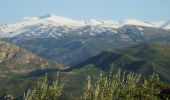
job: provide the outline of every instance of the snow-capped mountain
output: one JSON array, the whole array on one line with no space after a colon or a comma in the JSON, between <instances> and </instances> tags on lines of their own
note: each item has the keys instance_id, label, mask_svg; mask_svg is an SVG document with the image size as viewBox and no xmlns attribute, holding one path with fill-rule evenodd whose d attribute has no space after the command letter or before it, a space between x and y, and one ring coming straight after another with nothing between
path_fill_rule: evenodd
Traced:
<instances>
[{"instance_id":1,"label":"snow-capped mountain","mask_svg":"<svg viewBox=\"0 0 170 100\"><path fill-rule=\"evenodd\" d=\"M101 20L97 19L85 20L76 20L68 18L57 16L51 14L47 14L49 15L38 17L26 17L19 21L15 23L3 25L0 25L0 38L6 38L11 41L24 48L38 55L57 62L71 66L73 66L101 52L106 50L130 45L137 44L147 41L148 42L158 42L163 43L170 44L170 30L170 21L156 21L150 22L146 21L129 19L121 21L109 20Z\"/></svg>"},{"instance_id":2,"label":"snow-capped mountain","mask_svg":"<svg viewBox=\"0 0 170 100\"><path fill-rule=\"evenodd\" d=\"M81 28L87 26L98 26L98 30L100 26L100 28L119 28L125 25L134 25L151 27L165 29L170 29L170 21L155 21L151 22L139 20L128 19L123 21L107 20L92 19L88 20L76 20L59 16L54 15L52 14L48 14L48 15L37 17L26 17L19 21L15 23L3 25L0 25L0 37L14 37L21 34L22 33L29 33L35 35L37 34L33 32L40 31L47 31L51 29L51 28L55 30L56 28L61 27L66 27L66 30L64 31L74 30L78 30L76 29ZM61 31L60 33L57 34L58 36L63 35ZM92 31L91 34L93 33ZM65 33L67 33L66 31ZM41 29L43 30L40 30Z\"/></svg>"}]
</instances>

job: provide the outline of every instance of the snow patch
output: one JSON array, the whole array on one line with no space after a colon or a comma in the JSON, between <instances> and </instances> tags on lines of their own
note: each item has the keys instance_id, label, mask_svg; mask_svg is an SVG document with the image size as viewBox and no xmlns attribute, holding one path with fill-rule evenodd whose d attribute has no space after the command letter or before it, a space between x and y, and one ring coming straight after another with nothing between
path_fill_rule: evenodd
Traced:
<instances>
[{"instance_id":1,"label":"snow patch","mask_svg":"<svg viewBox=\"0 0 170 100\"><path fill-rule=\"evenodd\" d=\"M141 31L145 30L141 27L139 26L135 26Z\"/></svg>"}]
</instances>

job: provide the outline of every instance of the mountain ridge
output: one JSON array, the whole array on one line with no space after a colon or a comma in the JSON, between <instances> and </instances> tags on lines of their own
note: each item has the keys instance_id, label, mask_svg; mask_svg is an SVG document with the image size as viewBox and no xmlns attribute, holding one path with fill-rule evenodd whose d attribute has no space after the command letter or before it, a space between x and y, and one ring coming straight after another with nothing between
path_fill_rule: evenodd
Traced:
<instances>
[{"instance_id":1,"label":"mountain ridge","mask_svg":"<svg viewBox=\"0 0 170 100\"><path fill-rule=\"evenodd\" d=\"M108 70L112 64L116 65L117 67L127 72L131 72L131 71L142 74L147 75L148 75L155 72L159 74L161 74L160 75L164 81L166 81L170 82L169 74L170 70L170 55L169 53L170 49L170 45L161 44L157 43L150 43L146 42L141 44L129 47L119 48L121 49L116 49L105 51L95 56L88 59L81 63L80 63L76 66L69 69L68 70L80 69L86 66L93 66L97 68L99 68L103 70Z\"/></svg>"},{"instance_id":2,"label":"mountain ridge","mask_svg":"<svg viewBox=\"0 0 170 100\"><path fill-rule=\"evenodd\" d=\"M117 28L111 27L113 23L118 26L119 22L115 22L114 21L94 19L90 20L76 20L59 16L49 14L44 16L36 17L28 17L24 19L17 23L4 25L5 26L0 26L0 38L5 38L12 42L13 42L22 47L32 52L33 53L48 59L53 60L60 63L65 64L69 66L73 66L86 59L95 55L100 52L108 49L122 47L135 44L141 43L145 41L162 43L169 44L170 42L170 30L158 28L150 27L147 22L138 20L128 20L125 22L139 25L124 25ZM162 25L165 21L161 22L155 22L150 24L158 25ZM141 25L146 25L144 26L138 26ZM167 26L169 22L165 25ZM120 22L122 24L124 22Z\"/></svg>"},{"instance_id":3,"label":"mountain ridge","mask_svg":"<svg viewBox=\"0 0 170 100\"><path fill-rule=\"evenodd\" d=\"M28 72L34 70L41 69L56 68L60 68L63 67L59 64L49 61L44 58L41 58L22 48L21 48L14 44L7 41L1 40L0 41L0 71L2 75L2 73L15 72Z\"/></svg>"},{"instance_id":4,"label":"mountain ridge","mask_svg":"<svg viewBox=\"0 0 170 100\"><path fill-rule=\"evenodd\" d=\"M48 14L48 15L37 17L26 17L19 21L14 23L2 25L0 25L0 37L13 37L19 34L28 30L27 27L31 27L34 28L34 26L40 26L44 27L53 26L53 27L66 26L72 28L77 27L92 26L96 26L112 28L119 28L125 25L130 25L143 26L156 28L165 29L170 29L170 22L168 21L145 21L132 19L128 19L120 21L112 20L93 19L85 20L77 20L69 18L58 16L52 14Z\"/></svg>"}]
</instances>

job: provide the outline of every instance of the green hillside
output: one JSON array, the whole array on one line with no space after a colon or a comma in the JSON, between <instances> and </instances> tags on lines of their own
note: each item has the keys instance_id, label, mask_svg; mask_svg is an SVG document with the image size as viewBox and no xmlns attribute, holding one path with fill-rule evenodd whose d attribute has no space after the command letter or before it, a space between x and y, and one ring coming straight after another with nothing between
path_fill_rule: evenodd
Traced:
<instances>
[{"instance_id":1,"label":"green hillside","mask_svg":"<svg viewBox=\"0 0 170 100\"><path fill-rule=\"evenodd\" d=\"M80 68L91 64L95 66L104 70L106 70L113 64L114 64L120 67L117 68L120 68L127 72L132 71L143 74L148 75L154 72L155 72L159 73L163 81L170 82L169 74L170 72L170 52L169 54L170 49L170 45L159 44L155 43L142 43L144 44L137 45L135 46L112 50L103 52L81 63L74 68Z\"/></svg>"}]
</instances>

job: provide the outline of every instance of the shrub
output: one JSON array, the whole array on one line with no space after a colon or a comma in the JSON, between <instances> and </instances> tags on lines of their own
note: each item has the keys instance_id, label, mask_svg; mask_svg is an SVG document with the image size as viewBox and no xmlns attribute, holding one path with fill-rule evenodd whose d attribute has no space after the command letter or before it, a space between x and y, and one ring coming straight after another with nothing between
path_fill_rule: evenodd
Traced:
<instances>
[{"instance_id":1,"label":"shrub","mask_svg":"<svg viewBox=\"0 0 170 100\"><path fill-rule=\"evenodd\" d=\"M112 72L111 71L110 75L105 75L105 74L101 72L97 79L98 80L92 80L91 76L87 76L84 89L84 93L82 97L83 100L156 100L158 99L158 95L160 92L160 87L159 89L160 83L160 82L158 74L155 74L155 73L150 76L149 79L144 79L144 81L142 81L141 75L133 73L129 73L127 76L124 71L123 73L120 69L114 76Z\"/></svg>"},{"instance_id":2,"label":"shrub","mask_svg":"<svg viewBox=\"0 0 170 100\"><path fill-rule=\"evenodd\" d=\"M57 100L61 94L63 89L63 84L61 84L61 82L59 80L59 74L58 72L57 79L53 82L51 83L53 84L49 84L48 82L48 78L47 75L38 82L37 87L35 87L35 88L31 90L31 89L28 90L26 94L24 94L24 100Z\"/></svg>"}]
</instances>

